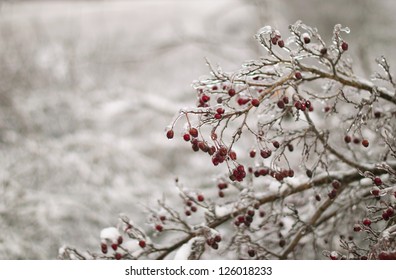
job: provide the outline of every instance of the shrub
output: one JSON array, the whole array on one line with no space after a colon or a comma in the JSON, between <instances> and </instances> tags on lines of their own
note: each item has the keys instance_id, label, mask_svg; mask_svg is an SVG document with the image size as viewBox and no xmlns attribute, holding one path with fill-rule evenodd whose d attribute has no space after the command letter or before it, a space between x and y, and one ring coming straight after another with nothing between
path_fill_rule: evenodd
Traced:
<instances>
[{"instance_id":1,"label":"shrub","mask_svg":"<svg viewBox=\"0 0 396 280\"><path fill-rule=\"evenodd\" d=\"M350 49L345 37L350 31L338 24L334 28L332 40L328 45L316 30L299 21L289 27L290 34L288 38L272 27L266 26L258 31L256 38L265 51L264 57L244 63L238 71L229 73L207 61L210 75L194 82L193 87L197 97L196 107L181 110L166 132L166 138L191 146L193 151L201 153L214 168L219 168L219 175L211 190L195 190L186 188L177 179L182 207L161 201L156 209L152 208L148 218L152 230L145 230L131 222L127 216L121 214L118 228L105 229L101 236L102 253L81 253L70 247L61 248L60 258L105 258L148 259L181 258L191 259L208 258L252 259L394 259L396 255L395 237L396 229L394 212L396 192L396 109L396 85L385 57L377 59L380 70L369 80L356 76L353 70L352 61L348 55ZM197 172L198 178L206 176Z\"/></svg>"}]
</instances>

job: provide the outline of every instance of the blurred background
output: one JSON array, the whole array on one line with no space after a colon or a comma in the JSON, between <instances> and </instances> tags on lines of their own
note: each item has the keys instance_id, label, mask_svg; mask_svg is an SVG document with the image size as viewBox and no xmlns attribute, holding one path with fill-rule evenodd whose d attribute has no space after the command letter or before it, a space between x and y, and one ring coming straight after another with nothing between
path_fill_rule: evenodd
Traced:
<instances>
[{"instance_id":1,"label":"blurred background","mask_svg":"<svg viewBox=\"0 0 396 280\"><path fill-rule=\"evenodd\" d=\"M174 180L177 176L188 187L205 189L210 187L211 181L221 170L207 165L207 158L195 154L179 137L178 130L174 141L168 141L165 136L166 127L171 123L180 108L195 105L195 97L191 87L192 81L208 73L204 57L228 71L236 70L245 60L257 58L263 53L253 37L257 30L265 25L273 25L285 34L288 25L300 19L309 25L317 27L325 40L330 41L333 26L338 23L351 28L352 32L347 36L356 72L368 78L375 69L374 58L384 54L392 66L396 65L394 50L396 39L396 3L391 0L359 0L345 1L303 0L299 1L275 0L235 0L93 1L0 1L0 259L55 259L59 248L64 244L97 252L100 244L99 233L102 228L116 224L119 213L124 213L137 223L145 224L144 208L165 196L171 201L177 196Z\"/></svg>"}]
</instances>

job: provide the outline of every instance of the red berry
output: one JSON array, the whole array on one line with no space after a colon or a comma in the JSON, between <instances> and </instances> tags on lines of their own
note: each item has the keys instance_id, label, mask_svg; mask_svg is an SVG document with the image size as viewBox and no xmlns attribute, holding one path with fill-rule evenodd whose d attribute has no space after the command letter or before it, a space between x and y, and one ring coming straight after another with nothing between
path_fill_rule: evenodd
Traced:
<instances>
[{"instance_id":1,"label":"red berry","mask_svg":"<svg viewBox=\"0 0 396 280\"><path fill-rule=\"evenodd\" d=\"M200 194L200 195L197 196L197 200L200 202L203 202L204 200L204 196Z\"/></svg>"},{"instance_id":2,"label":"red berry","mask_svg":"<svg viewBox=\"0 0 396 280\"><path fill-rule=\"evenodd\" d=\"M295 72L295 78L299 80L300 79L302 79L302 75L301 72Z\"/></svg>"},{"instance_id":3,"label":"red berry","mask_svg":"<svg viewBox=\"0 0 396 280\"><path fill-rule=\"evenodd\" d=\"M251 103L254 107L258 107L260 105L260 101L257 99L252 99Z\"/></svg>"},{"instance_id":4,"label":"red berry","mask_svg":"<svg viewBox=\"0 0 396 280\"><path fill-rule=\"evenodd\" d=\"M374 184L377 186L378 186L382 185L382 181L381 178L377 177L376 176L373 180Z\"/></svg>"},{"instance_id":5,"label":"red berry","mask_svg":"<svg viewBox=\"0 0 396 280\"><path fill-rule=\"evenodd\" d=\"M214 238L214 241L218 243L221 242L222 239L220 235L216 235Z\"/></svg>"},{"instance_id":6,"label":"red berry","mask_svg":"<svg viewBox=\"0 0 396 280\"><path fill-rule=\"evenodd\" d=\"M302 105L300 101L296 101L294 105L297 110L300 110L302 106Z\"/></svg>"},{"instance_id":7,"label":"red berry","mask_svg":"<svg viewBox=\"0 0 396 280\"><path fill-rule=\"evenodd\" d=\"M219 191L218 194L220 198L223 198L225 195L223 191Z\"/></svg>"},{"instance_id":8,"label":"red berry","mask_svg":"<svg viewBox=\"0 0 396 280\"><path fill-rule=\"evenodd\" d=\"M195 206L191 206L191 208L190 208L192 212L196 212L197 211L197 207Z\"/></svg>"},{"instance_id":9,"label":"red berry","mask_svg":"<svg viewBox=\"0 0 396 280\"><path fill-rule=\"evenodd\" d=\"M168 139L172 139L174 136L174 131L172 130L168 130L166 135Z\"/></svg>"},{"instance_id":10,"label":"red berry","mask_svg":"<svg viewBox=\"0 0 396 280\"><path fill-rule=\"evenodd\" d=\"M275 141L272 142L272 143L275 148L279 148L280 146L279 142L275 140Z\"/></svg>"},{"instance_id":11,"label":"red berry","mask_svg":"<svg viewBox=\"0 0 396 280\"><path fill-rule=\"evenodd\" d=\"M348 49L348 42L347 44L344 40L344 42L342 42L341 47L343 51L347 51Z\"/></svg>"},{"instance_id":12,"label":"red berry","mask_svg":"<svg viewBox=\"0 0 396 280\"><path fill-rule=\"evenodd\" d=\"M191 138L189 134L187 134L187 133L183 135L183 139L188 142L188 140L189 142Z\"/></svg>"},{"instance_id":13,"label":"red berry","mask_svg":"<svg viewBox=\"0 0 396 280\"><path fill-rule=\"evenodd\" d=\"M363 139L362 141L362 145L365 147L368 147L369 145L369 141L367 139Z\"/></svg>"},{"instance_id":14,"label":"red berry","mask_svg":"<svg viewBox=\"0 0 396 280\"><path fill-rule=\"evenodd\" d=\"M201 100L204 104L205 103L209 101L210 99L210 97L204 94L203 96L202 94Z\"/></svg>"},{"instance_id":15,"label":"red berry","mask_svg":"<svg viewBox=\"0 0 396 280\"><path fill-rule=\"evenodd\" d=\"M186 216L190 216L192 213L188 210L186 210L185 213Z\"/></svg>"},{"instance_id":16,"label":"red berry","mask_svg":"<svg viewBox=\"0 0 396 280\"><path fill-rule=\"evenodd\" d=\"M217 108L216 112L219 114L224 114L225 111L224 108L220 108L222 107L218 108Z\"/></svg>"},{"instance_id":17,"label":"red berry","mask_svg":"<svg viewBox=\"0 0 396 280\"><path fill-rule=\"evenodd\" d=\"M331 251L330 258L332 260L337 260L338 258L338 253L334 251L332 253Z\"/></svg>"},{"instance_id":18,"label":"red berry","mask_svg":"<svg viewBox=\"0 0 396 280\"><path fill-rule=\"evenodd\" d=\"M361 226L359 224L355 224L353 230L356 232L360 232L361 230Z\"/></svg>"},{"instance_id":19,"label":"red berry","mask_svg":"<svg viewBox=\"0 0 396 280\"><path fill-rule=\"evenodd\" d=\"M214 115L214 117L215 119L220 120L222 117L222 115L217 113Z\"/></svg>"},{"instance_id":20,"label":"red berry","mask_svg":"<svg viewBox=\"0 0 396 280\"><path fill-rule=\"evenodd\" d=\"M364 220L362 221L365 226L370 226L371 224L371 220L368 218L364 218L366 219L362 219Z\"/></svg>"},{"instance_id":21,"label":"red berry","mask_svg":"<svg viewBox=\"0 0 396 280\"><path fill-rule=\"evenodd\" d=\"M139 246L142 248L145 248L146 246L146 242L144 240L140 240L139 242Z\"/></svg>"},{"instance_id":22,"label":"red berry","mask_svg":"<svg viewBox=\"0 0 396 280\"><path fill-rule=\"evenodd\" d=\"M218 91L218 86L214 85L212 88L212 90L216 91L217 89Z\"/></svg>"},{"instance_id":23,"label":"red berry","mask_svg":"<svg viewBox=\"0 0 396 280\"><path fill-rule=\"evenodd\" d=\"M237 158L237 153L236 155L235 151L230 151L229 154L230 159L235 161Z\"/></svg>"},{"instance_id":24,"label":"red berry","mask_svg":"<svg viewBox=\"0 0 396 280\"><path fill-rule=\"evenodd\" d=\"M196 138L198 135L198 130L195 128L190 128L189 133L191 136Z\"/></svg>"},{"instance_id":25,"label":"red berry","mask_svg":"<svg viewBox=\"0 0 396 280\"><path fill-rule=\"evenodd\" d=\"M271 156L272 152L271 150L262 150L261 149L260 154L263 158L267 158Z\"/></svg>"},{"instance_id":26,"label":"red berry","mask_svg":"<svg viewBox=\"0 0 396 280\"><path fill-rule=\"evenodd\" d=\"M328 48L324 47L320 50L321 55L326 55L327 53L327 49Z\"/></svg>"},{"instance_id":27,"label":"red berry","mask_svg":"<svg viewBox=\"0 0 396 280\"><path fill-rule=\"evenodd\" d=\"M344 137L344 141L347 143L350 143L352 139L351 136L347 135Z\"/></svg>"},{"instance_id":28,"label":"red berry","mask_svg":"<svg viewBox=\"0 0 396 280\"><path fill-rule=\"evenodd\" d=\"M155 227L156 230L160 232L163 230L163 226L159 224L158 223Z\"/></svg>"},{"instance_id":29,"label":"red berry","mask_svg":"<svg viewBox=\"0 0 396 280\"><path fill-rule=\"evenodd\" d=\"M332 185L334 189L339 189L341 187L341 183L337 180L333 180Z\"/></svg>"},{"instance_id":30,"label":"red berry","mask_svg":"<svg viewBox=\"0 0 396 280\"><path fill-rule=\"evenodd\" d=\"M283 48L285 45L284 41L283 40L279 40L277 43L279 47Z\"/></svg>"},{"instance_id":31,"label":"red berry","mask_svg":"<svg viewBox=\"0 0 396 280\"><path fill-rule=\"evenodd\" d=\"M392 208L391 206L387 208L386 212L389 217L392 217L394 215L394 211L393 206Z\"/></svg>"},{"instance_id":32,"label":"red berry","mask_svg":"<svg viewBox=\"0 0 396 280\"><path fill-rule=\"evenodd\" d=\"M285 95L282 99L285 104L288 104L289 102L289 98L286 96Z\"/></svg>"},{"instance_id":33,"label":"red berry","mask_svg":"<svg viewBox=\"0 0 396 280\"><path fill-rule=\"evenodd\" d=\"M374 196L378 197L380 194L380 189L376 187L373 187L371 190L371 194Z\"/></svg>"},{"instance_id":34,"label":"red berry","mask_svg":"<svg viewBox=\"0 0 396 280\"><path fill-rule=\"evenodd\" d=\"M253 158L256 156L256 151L255 150L251 150L249 153L250 157Z\"/></svg>"},{"instance_id":35,"label":"red berry","mask_svg":"<svg viewBox=\"0 0 396 280\"><path fill-rule=\"evenodd\" d=\"M105 243L101 243L101 250L103 254L106 254L108 250L107 249L107 245Z\"/></svg>"},{"instance_id":36,"label":"red berry","mask_svg":"<svg viewBox=\"0 0 396 280\"><path fill-rule=\"evenodd\" d=\"M305 44L309 44L311 41L310 35L308 33L304 33L303 35L302 33L302 38Z\"/></svg>"},{"instance_id":37,"label":"red berry","mask_svg":"<svg viewBox=\"0 0 396 280\"><path fill-rule=\"evenodd\" d=\"M117 240L119 246L120 245L123 243L123 239L122 236L119 236Z\"/></svg>"},{"instance_id":38,"label":"red berry","mask_svg":"<svg viewBox=\"0 0 396 280\"><path fill-rule=\"evenodd\" d=\"M161 216L159 217L161 221L165 221L166 220L166 216Z\"/></svg>"},{"instance_id":39,"label":"red berry","mask_svg":"<svg viewBox=\"0 0 396 280\"><path fill-rule=\"evenodd\" d=\"M310 108L311 106L311 102L312 101L306 100L305 104L306 108Z\"/></svg>"},{"instance_id":40,"label":"red berry","mask_svg":"<svg viewBox=\"0 0 396 280\"><path fill-rule=\"evenodd\" d=\"M115 258L116 260L120 260L122 258L122 254L117 252L116 254L115 252Z\"/></svg>"},{"instance_id":41,"label":"red berry","mask_svg":"<svg viewBox=\"0 0 396 280\"><path fill-rule=\"evenodd\" d=\"M256 251L252 249L250 249L248 250L248 254L250 257L254 257L256 255Z\"/></svg>"},{"instance_id":42,"label":"red berry","mask_svg":"<svg viewBox=\"0 0 396 280\"><path fill-rule=\"evenodd\" d=\"M389 221L389 216L387 212L386 211L382 213L382 216L383 220L387 221L388 219Z\"/></svg>"},{"instance_id":43,"label":"red berry","mask_svg":"<svg viewBox=\"0 0 396 280\"><path fill-rule=\"evenodd\" d=\"M358 138L354 138L353 141L354 144L359 144L360 143L360 139Z\"/></svg>"},{"instance_id":44,"label":"red berry","mask_svg":"<svg viewBox=\"0 0 396 280\"><path fill-rule=\"evenodd\" d=\"M235 95L236 93L235 89L232 88L228 90L228 95L231 97Z\"/></svg>"},{"instance_id":45,"label":"red berry","mask_svg":"<svg viewBox=\"0 0 396 280\"><path fill-rule=\"evenodd\" d=\"M337 195L337 191L338 190L334 189L332 190L328 193L328 197L331 199L334 199Z\"/></svg>"},{"instance_id":46,"label":"red berry","mask_svg":"<svg viewBox=\"0 0 396 280\"><path fill-rule=\"evenodd\" d=\"M111 245L111 247L115 252L117 250L118 246L118 244L114 243Z\"/></svg>"},{"instance_id":47,"label":"red berry","mask_svg":"<svg viewBox=\"0 0 396 280\"><path fill-rule=\"evenodd\" d=\"M252 216L253 217L255 213L254 210L250 209L247 211L247 215L250 216Z\"/></svg>"},{"instance_id":48,"label":"red berry","mask_svg":"<svg viewBox=\"0 0 396 280\"><path fill-rule=\"evenodd\" d=\"M259 214L259 215L262 219L265 215L265 212L264 211L260 211Z\"/></svg>"},{"instance_id":49,"label":"red berry","mask_svg":"<svg viewBox=\"0 0 396 280\"><path fill-rule=\"evenodd\" d=\"M284 109L285 105L284 101L283 100L279 100L277 103L278 108L283 109Z\"/></svg>"}]
</instances>

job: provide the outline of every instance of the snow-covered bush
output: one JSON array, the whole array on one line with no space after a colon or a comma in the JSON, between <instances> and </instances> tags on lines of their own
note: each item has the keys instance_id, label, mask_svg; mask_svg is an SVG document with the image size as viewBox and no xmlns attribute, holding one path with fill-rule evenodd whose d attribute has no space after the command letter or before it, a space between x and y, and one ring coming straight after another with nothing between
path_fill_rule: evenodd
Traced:
<instances>
[{"instance_id":1,"label":"snow-covered bush","mask_svg":"<svg viewBox=\"0 0 396 280\"><path fill-rule=\"evenodd\" d=\"M193 87L197 97L196 106L182 109L166 131L166 137L190 146L194 152L202 153L210 165L219 170L219 175L214 182L197 172L196 176L213 185L210 189L187 188L188 178L175 179L180 195L180 205L168 204L166 197L158 201L158 206L150 206L147 216L149 227L134 224L126 215L121 214L117 228L105 228L101 234L101 253L85 253L69 247L61 248L59 257L65 259L163 259L167 258L202 259L392 259L396 258L396 229L394 212L396 192L396 83L384 56L377 59L379 70L368 80L355 75L352 62L348 55L348 43L346 39L349 29L336 24L331 42L326 43L316 30L299 21L289 27L290 37L269 26L264 27L257 32L256 38L265 51L263 58L246 62L237 71L227 72L207 61L211 74L194 82Z\"/></svg>"}]
</instances>

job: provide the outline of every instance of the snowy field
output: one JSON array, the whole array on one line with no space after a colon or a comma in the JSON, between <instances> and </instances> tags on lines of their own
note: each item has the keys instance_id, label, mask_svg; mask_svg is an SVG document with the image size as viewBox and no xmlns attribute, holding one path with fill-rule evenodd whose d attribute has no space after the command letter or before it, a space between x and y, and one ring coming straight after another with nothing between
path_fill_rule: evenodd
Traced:
<instances>
[{"instance_id":1,"label":"snowy field","mask_svg":"<svg viewBox=\"0 0 396 280\"><path fill-rule=\"evenodd\" d=\"M300 19L322 31L328 41L334 24L340 23L352 29L348 39L357 61L358 70L365 75L372 72L374 58L383 54L387 56L391 65L396 65L396 57L393 52L396 40L394 14L396 6L393 1L322 1L318 0L294 1L237 1L232 0L158 1L53 1L1 2L0 8L0 259L53 259L57 257L58 248L65 244L94 251L99 249L99 231L116 223L119 213L125 213L136 222L145 224L144 210L165 195L171 201L177 193L173 182L177 176L184 184L197 188L209 188L213 179L220 170L212 167L180 140L168 141L165 136L165 130L180 108L195 104L195 98L190 83L208 72L204 57L223 66L226 71L236 70L244 60L258 57L262 53L252 35L263 25L275 25L282 31L287 30L287 25Z\"/></svg>"}]
</instances>

